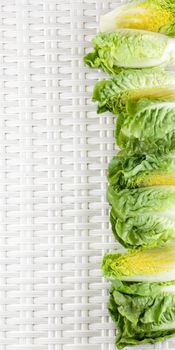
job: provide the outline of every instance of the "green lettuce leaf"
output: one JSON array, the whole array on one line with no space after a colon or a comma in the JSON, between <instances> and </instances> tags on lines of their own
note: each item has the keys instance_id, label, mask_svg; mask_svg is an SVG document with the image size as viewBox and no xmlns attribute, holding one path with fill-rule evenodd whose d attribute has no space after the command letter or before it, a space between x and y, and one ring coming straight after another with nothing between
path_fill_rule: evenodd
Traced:
<instances>
[{"instance_id":1,"label":"green lettuce leaf","mask_svg":"<svg viewBox=\"0 0 175 350\"><path fill-rule=\"evenodd\" d=\"M116 345L119 350L129 345L140 345L146 343L153 343L167 339L167 338L175 336L175 287L174 282L161 284L162 283L134 283L122 282L116 279L113 283L110 292L110 296L108 304L108 308L111 316L116 325L117 329Z\"/></svg>"},{"instance_id":2,"label":"green lettuce leaf","mask_svg":"<svg viewBox=\"0 0 175 350\"><path fill-rule=\"evenodd\" d=\"M132 99L139 99L145 97L151 97L151 96L156 98L163 95L163 94L167 95L168 90L174 89L175 85L175 73L172 71L165 71L164 69L156 68L147 68L143 69L134 69L122 70L114 77L110 80L103 80L97 83L96 84L93 91L93 101L98 101L98 105L97 112L102 113L106 111L109 111L115 114L124 110L127 100Z\"/></svg>"},{"instance_id":3,"label":"green lettuce leaf","mask_svg":"<svg viewBox=\"0 0 175 350\"><path fill-rule=\"evenodd\" d=\"M149 186L162 185L175 185L175 153L170 153L161 156L156 154L140 154L130 155L126 152L122 151L118 155L114 156L109 164L108 171L108 178L109 184L114 187L127 188L132 188Z\"/></svg>"},{"instance_id":4,"label":"green lettuce leaf","mask_svg":"<svg viewBox=\"0 0 175 350\"><path fill-rule=\"evenodd\" d=\"M125 251L120 253L116 252L106 254L103 259L102 264L102 268L104 276L111 280L118 279L125 281L134 282L166 282L174 280L175 272L175 246L170 246L172 247L156 248L145 250L134 250L126 252Z\"/></svg>"},{"instance_id":5,"label":"green lettuce leaf","mask_svg":"<svg viewBox=\"0 0 175 350\"><path fill-rule=\"evenodd\" d=\"M122 189L124 190L115 189L111 186L109 186L107 193L108 200L112 207L110 217L112 228L115 237L124 247L131 248L147 248L166 245L171 243L175 244L175 188L171 186L161 186L146 187L134 189Z\"/></svg>"},{"instance_id":6,"label":"green lettuce leaf","mask_svg":"<svg viewBox=\"0 0 175 350\"><path fill-rule=\"evenodd\" d=\"M92 68L100 68L109 73L115 74L118 70L118 67L131 68L142 68L153 67L167 64L172 61L174 63L175 43L175 39L170 38L162 34L155 33L130 29L122 29L107 33L98 33L92 42L95 50L84 57L84 62Z\"/></svg>"},{"instance_id":7,"label":"green lettuce leaf","mask_svg":"<svg viewBox=\"0 0 175 350\"><path fill-rule=\"evenodd\" d=\"M138 153L150 152L152 153L157 152L164 153L175 150L175 101L170 97L162 99L149 99L151 98L136 100L128 100L126 107L126 112L120 114L116 124L116 138L118 146L131 152L140 152Z\"/></svg>"},{"instance_id":8,"label":"green lettuce leaf","mask_svg":"<svg viewBox=\"0 0 175 350\"><path fill-rule=\"evenodd\" d=\"M125 5L119 6L114 10L100 17L100 31L111 31L120 28L141 29L150 31L163 33L167 35L174 36L175 34L175 5L174 0L146 0L142 1L133 1Z\"/></svg>"}]
</instances>

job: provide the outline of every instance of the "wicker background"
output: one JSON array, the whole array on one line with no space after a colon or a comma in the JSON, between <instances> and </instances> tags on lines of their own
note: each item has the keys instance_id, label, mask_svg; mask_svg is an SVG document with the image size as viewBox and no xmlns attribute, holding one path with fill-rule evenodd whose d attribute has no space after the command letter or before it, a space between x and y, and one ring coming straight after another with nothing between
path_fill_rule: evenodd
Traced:
<instances>
[{"instance_id":1,"label":"wicker background","mask_svg":"<svg viewBox=\"0 0 175 350\"><path fill-rule=\"evenodd\" d=\"M114 121L110 114L97 116L91 100L91 91L94 83L101 75L96 71L91 71L83 65L82 58L86 48L90 47L89 41L95 32L99 13L110 8L110 0L0 0L0 350L114 350L114 328L109 320L106 307L107 291L107 284L101 277L99 265L103 253L114 246L109 224L108 209L105 197L107 164L114 152L114 140L113 135ZM158 349L175 349L175 344L172 340L163 345L159 344L151 348Z\"/></svg>"}]
</instances>

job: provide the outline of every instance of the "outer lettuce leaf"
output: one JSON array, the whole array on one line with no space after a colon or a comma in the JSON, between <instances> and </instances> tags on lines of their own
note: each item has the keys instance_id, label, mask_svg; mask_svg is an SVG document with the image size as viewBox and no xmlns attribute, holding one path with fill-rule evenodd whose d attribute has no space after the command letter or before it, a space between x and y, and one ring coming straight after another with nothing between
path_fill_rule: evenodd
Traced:
<instances>
[{"instance_id":1,"label":"outer lettuce leaf","mask_svg":"<svg viewBox=\"0 0 175 350\"><path fill-rule=\"evenodd\" d=\"M105 255L102 262L102 269L105 276L113 281L116 278L124 281L147 282L166 282L174 280L175 272L175 246L163 248L157 248L146 250L133 250L133 251L117 253L117 252L110 253Z\"/></svg>"},{"instance_id":2,"label":"outer lettuce leaf","mask_svg":"<svg viewBox=\"0 0 175 350\"><path fill-rule=\"evenodd\" d=\"M121 114L117 121L116 128L116 137L119 147L129 150L131 152L137 152L141 153L146 152L151 152L151 153L159 151L161 153L165 153L171 151L175 149L175 101L170 98L165 99L148 99L132 100L128 101L126 108L126 113Z\"/></svg>"},{"instance_id":3,"label":"outer lettuce leaf","mask_svg":"<svg viewBox=\"0 0 175 350\"><path fill-rule=\"evenodd\" d=\"M109 111L115 114L124 110L127 100L132 99L137 99L145 97L153 97L157 98L165 94L166 96L169 89L174 89L175 85L175 73L172 71L165 71L164 69L156 68L147 68L143 69L134 69L122 70L114 77L110 80L103 80L97 83L94 88L93 93L93 101L98 101L98 105L97 112L102 113L106 111Z\"/></svg>"},{"instance_id":4,"label":"outer lettuce leaf","mask_svg":"<svg viewBox=\"0 0 175 350\"><path fill-rule=\"evenodd\" d=\"M148 343L152 343L164 340L175 335L175 293L174 282L166 289L166 284L165 286L159 283L132 283L122 282L118 280L115 280L112 285L110 292L108 307L111 316L117 327L116 345L119 350L129 345L134 345Z\"/></svg>"},{"instance_id":5,"label":"outer lettuce leaf","mask_svg":"<svg viewBox=\"0 0 175 350\"><path fill-rule=\"evenodd\" d=\"M140 154L130 155L126 152L120 152L117 156L113 157L109 165L108 170L108 180L110 184L114 187L127 188L132 188L149 186L160 185L175 185L175 154L169 154L160 156L156 154Z\"/></svg>"},{"instance_id":6,"label":"outer lettuce leaf","mask_svg":"<svg viewBox=\"0 0 175 350\"><path fill-rule=\"evenodd\" d=\"M153 67L167 64L174 61L175 43L175 39L171 39L164 35L150 32L128 29L121 29L114 32L106 33L98 33L92 42L95 50L84 57L84 62L92 68L100 68L109 73L115 74L118 70L118 67L131 68L142 68Z\"/></svg>"},{"instance_id":7,"label":"outer lettuce leaf","mask_svg":"<svg viewBox=\"0 0 175 350\"><path fill-rule=\"evenodd\" d=\"M100 21L100 31L111 31L116 29L121 28L142 29L154 32L158 32L163 33L167 35L174 36L175 34L175 4L173 0L147 0L143 1L135 1L131 3L118 7L114 10L110 12L105 15L101 16Z\"/></svg>"},{"instance_id":8,"label":"outer lettuce leaf","mask_svg":"<svg viewBox=\"0 0 175 350\"><path fill-rule=\"evenodd\" d=\"M149 187L134 189L125 189L121 190L115 189L111 186L110 186L107 193L108 201L112 206L110 218L113 233L115 237L124 247L131 248L147 248L159 246L163 246L172 242L175 244L175 188L171 186L169 187L165 186L161 187Z\"/></svg>"}]
</instances>

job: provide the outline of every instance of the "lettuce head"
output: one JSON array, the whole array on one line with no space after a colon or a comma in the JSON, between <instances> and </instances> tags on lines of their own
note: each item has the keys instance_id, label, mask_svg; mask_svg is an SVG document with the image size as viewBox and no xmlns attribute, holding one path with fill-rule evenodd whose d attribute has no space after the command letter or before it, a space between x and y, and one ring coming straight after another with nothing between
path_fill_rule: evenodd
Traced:
<instances>
[{"instance_id":1,"label":"lettuce head","mask_svg":"<svg viewBox=\"0 0 175 350\"><path fill-rule=\"evenodd\" d=\"M146 248L169 245L170 244L175 244L175 186L160 186L144 187L132 189L122 189L124 190L115 189L110 185L107 192L107 197L109 202L112 207L111 210L110 219L114 236L124 247L131 248Z\"/></svg>"},{"instance_id":2,"label":"lettuce head","mask_svg":"<svg viewBox=\"0 0 175 350\"><path fill-rule=\"evenodd\" d=\"M172 247L156 248L144 250L135 250L124 252L114 252L106 254L103 259L102 264L102 268L104 276L111 280L118 279L122 281L135 282L166 282L174 280L175 272L175 246L170 246Z\"/></svg>"},{"instance_id":3,"label":"lettuce head","mask_svg":"<svg viewBox=\"0 0 175 350\"><path fill-rule=\"evenodd\" d=\"M153 343L167 339L167 338L175 336L175 283L174 281L166 283L157 283L141 282L137 283L133 282L126 282L115 279L112 284L110 291L110 295L108 305L109 312L116 326L117 330L116 345L119 350L124 348L125 346L138 345L149 343Z\"/></svg>"},{"instance_id":4,"label":"lettuce head","mask_svg":"<svg viewBox=\"0 0 175 350\"><path fill-rule=\"evenodd\" d=\"M108 171L108 178L109 184L114 187L125 188L131 188L151 186L162 185L175 185L175 153L170 153L161 156L157 154L137 154L129 155L126 151L121 151L115 156L114 156L109 164Z\"/></svg>"},{"instance_id":5,"label":"lettuce head","mask_svg":"<svg viewBox=\"0 0 175 350\"><path fill-rule=\"evenodd\" d=\"M125 149L131 152L142 153L150 152L152 153L157 152L164 153L175 150L175 106L174 91L171 95L160 98L144 98L137 100L133 99L127 102L125 111L121 114L117 120L116 129L116 140L120 148Z\"/></svg>"},{"instance_id":6,"label":"lettuce head","mask_svg":"<svg viewBox=\"0 0 175 350\"><path fill-rule=\"evenodd\" d=\"M100 17L100 29L102 32L111 31L120 28L138 29L139 30L141 29L154 32L159 32L171 36L175 36L175 5L174 0L144 0L142 1L132 1L125 5L119 6L114 10Z\"/></svg>"},{"instance_id":7,"label":"lettuce head","mask_svg":"<svg viewBox=\"0 0 175 350\"><path fill-rule=\"evenodd\" d=\"M115 114L122 112L125 107L127 101L130 99L153 98L159 98L169 92L166 90L173 90L175 87L175 73L172 71L166 71L162 68L157 68L133 69L122 70L110 80L103 80L97 83L96 84L93 91L93 101L98 102L97 112L101 113L109 111Z\"/></svg>"},{"instance_id":8,"label":"lettuce head","mask_svg":"<svg viewBox=\"0 0 175 350\"><path fill-rule=\"evenodd\" d=\"M140 30L126 29L120 29L115 31L106 33L98 33L92 41L94 47L93 51L87 54L84 58L84 62L92 68L100 68L111 74L117 73L119 68L123 67L126 68L145 68L152 67L174 63L175 47L175 39L170 38L162 34Z\"/></svg>"}]
</instances>

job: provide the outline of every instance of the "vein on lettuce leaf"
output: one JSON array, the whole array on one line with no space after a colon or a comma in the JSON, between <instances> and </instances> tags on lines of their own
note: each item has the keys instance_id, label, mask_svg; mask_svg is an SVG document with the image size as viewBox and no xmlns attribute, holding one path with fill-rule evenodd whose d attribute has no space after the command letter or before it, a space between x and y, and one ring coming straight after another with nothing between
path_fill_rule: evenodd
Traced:
<instances>
[{"instance_id":1,"label":"vein on lettuce leaf","mask_svg":"<svg viewBox=\"0 0 175 350\"><path fill-rule=\"evenodd\" d=\"M100 29L102 32L111 31L119 28L140 29L146 30L154 32L159 32L171 36L175 36L175 5L174 0L146 0L142 1L133 1L125 5L119 6L114 10L100 17Z\"/></svg>"},{"instance_id":2,"label":"vein on lettuce leaf","mask_svg":"<svg viewBox=\"0 0 175 350\"><path fill-rule=\"evenodd\" d=\"M174 280L175 272L175 246L160 248L156 248L145 250L133 250L126 252L125 251L120 253L116 252L109 253L104 256L102 263L102 268L104 276L111 280L118 279L123 281L134 282L166 282Z\"/></svg>"},{"instance_id":3,"label":"vein on lettuce leaf","mask_svg":"<svg viewBox=\"0 0 175 350\"><path fill-rule=\"evenodd\" d=\"M92 68L99 68L111 74L114 74L118 72L118 68L124 67L125 68L145 68L152 67L174 63L175 47L175 39L170 38L162 34L140 30L126 29L120 29L113 32L105 33L98 33L92 41L94 47L93 51L87 54L84 58L84 62Z\"/></svg>"},{"instance_id":4,"label":"vein on lettuce leaf","mask_svg":"<svg viewBox=\"0 0 175 350\"><path fill-rule=\"evenodd\" d=\"M124 247L131 248L147 248L171 244L175 244L175 186L160 186L144 187L132 189L123 189L113 188L113 186L109 186L107 193L107 199L112 207L111 210L110 219L113 233L115 237Z\"/></svg>"},{"instance_id":5,"label":"vein on lettuce leaf","mask_svg":"<svg viewBox=\"0 0 175 350\"><path fill-rule=\"evenodd\" d=\"M158 151L161 153L165 153L175 149L175 100L173 95L167 98L159 99L143 98L139 100L129 100L126 105L126 110L122 113L120 115L117 121L116 128L116 140L120 148L126 149L132 152L141 153L148 152L152 153Z\"/></svg>"},{"instance_id":6,"label":"vein on lettuce leaf","mask_svg":"<svg viewBox=\"0 0 175 350\"><path fill-rule=\"evenodd\" d=\"M167 283L151 283L143 282L139 283L123 282L117 279L115 279L112 284L110 292L110 296L108 304L108 309L112 318L116 325L117 330L116 345L119 350L123 349L125 346L149 343L154 343L158 341L162 341L170 337L175 336L175 283L174 281Z\"/></svg>"},{"instance_id":7,"label":"vein on lettuce leaf","mask_svg":"<svg viewBox=\"0 0 175 350\"><path fill-rule=\"evenodd\" d=\"M97 83L96 84L93 91L93 101L98 101L98 107L97 112L101 113L109 111L115 114L122 112L126 104L129 99L137 99L145 97L149 98L150 97L159 98L164 95L168 94L168 90L173 92L175 85L175 73L172 71L166 71L161 68L146 68L144 69L132 69L122 70L115 76L110 80L103 80Z\"/></svg>"}]
</instances>

